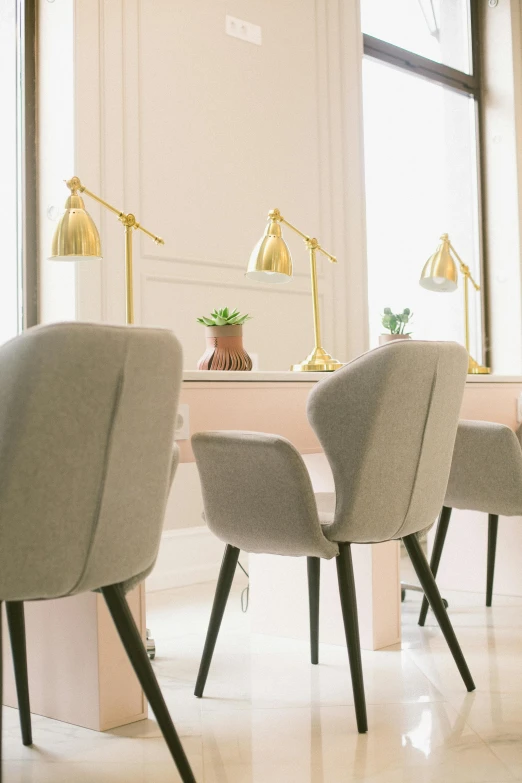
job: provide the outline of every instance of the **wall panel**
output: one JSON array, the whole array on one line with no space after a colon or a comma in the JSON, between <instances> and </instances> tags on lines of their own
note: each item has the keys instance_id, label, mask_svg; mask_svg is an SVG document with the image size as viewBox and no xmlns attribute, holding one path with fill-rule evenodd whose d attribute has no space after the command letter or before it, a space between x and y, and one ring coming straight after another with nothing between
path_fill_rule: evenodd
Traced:
<instances>
[{"instance_id":1,"label":"wall panel","mask_svg":"<svg viewBox=\"0 0 522 783\"><path fill-rule=\"evenodd\" d=\"M145 226L165 239L165 246L156 246L144 235L135 236L136 323L172 327L184 343L186 367L192 369L204 346L202 329L194 320L207 309L228 304L250 312L255 318L246 328L246 345L259 356L261 369L281 369L303 358L312 348L311 301L307 252L299 237L286 233L294 258L295 278L285 287L256 286L245 281L244 270L250 251L264 229L267 211L276 205L293 222L316 236L340 258L336 268L321 260L319 269L325 346L343 360L365 348L365 334L358 317L353 331L348 325L346 301L358 299L357 311L365 311L365 286L354 291L347 279L351 267L364 276L362 161L359 149L357 169L346 174L346 161L353 157L353 140L360 144L360 39L356 0L289 0L274 7L270 0L109 0L75 0L77 48L89 40L91 61L95 62L89 88L76 103L76 121L85 143L77 151L79 177L125 211L132 211ZM123 232L114 217L106 212L100 220L105 261L80 268L78 316L119 323L124 321ZM259 47L225 35L226 13L261 25L263 42ZM77 82L86 84L89 61L77 62ZM351 101L351 128L345 128L344 99ZM347 31L352 43L347 63L342 43ZM347 215L348 193L356 193L355 208Z\"/></svg>"}]
</instances>

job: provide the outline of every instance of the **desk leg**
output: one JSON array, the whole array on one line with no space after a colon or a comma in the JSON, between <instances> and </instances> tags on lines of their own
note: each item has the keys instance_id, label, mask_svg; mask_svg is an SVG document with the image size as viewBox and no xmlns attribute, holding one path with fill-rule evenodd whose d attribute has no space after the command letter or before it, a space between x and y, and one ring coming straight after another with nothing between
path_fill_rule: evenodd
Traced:
<instances>
[{"instance_id":1,"label":"desk leg","mask_svg":"<svg viewBox=\"0 0 522 783\"><path fill-rule=\"evenodd\" d=\"M297 558L249 554L251 630L256 633L309 640L309 617L306 558ZM392 541L380 544L364 545L353 545L352 550L357 596L361 648L375 651L401 642L400 608L400 577L399 542ZM321 560L320 620L320 643L346 645L340 602L335 560Z\"/></svg>"},{"instance_id":2,"label":"desk leg","mask_svg":"<svg viewBox=\"0 0 522 783\"><path fill-rule=\"evenodd\" d=\"M101 731L147 718L147 706L141 689L117 634L102 596L94 593L80 595L57 600L25 603L28 670L31 709L33 713L87 728ZM3 703L7 706L18 707L8 632L5 624L3 635L3 650L5 663ZM136 621L145 639L145 587L141 585L129 595L129 603Z\"/></svg>"}]
</instances>

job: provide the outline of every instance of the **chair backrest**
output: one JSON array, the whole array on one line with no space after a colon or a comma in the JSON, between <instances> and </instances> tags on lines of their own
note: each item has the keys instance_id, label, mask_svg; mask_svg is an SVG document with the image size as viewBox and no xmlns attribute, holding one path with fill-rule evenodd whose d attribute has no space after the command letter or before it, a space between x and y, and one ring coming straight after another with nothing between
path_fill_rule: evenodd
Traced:
<instances>
[{"instance_id":1,"label":"chair backrest","mask_svg":"<svg viewBox=\"0 0 522 783\"><path fill-rule=\"evenodd\" d=\"M508 516L519 516L522 512L522 454L521 445L522 427L515 433L508 427L498 423L486 421L464 421L459 422L444 505L450 507Z\"/></svg>"},{"instance_id":2,"label":"chair backrest","mask_svg":"<svg viewBox=\"0 0 522 783\"><path fill-rule=\"evenodd\" d=\"M423 529L433 522L443 503L448 479L467 370L468 355L464 348L454 343L429 342L404 340L368 352L318 384L311 392L308 402L308 417L325 451L333 472L336 491L336 507L333 525L327 536L333 540L351 542L377 542L398 538Z\"/></svg>"},{"instance_id":3,"label":"chair backrest","mask_svg":"<svg viewBox=\"0 0 522 783\"><path fill-rule=\"evenodd\" d=\"M151 570L157 556L170 480L175 422L181 378L181 347L173 334L165 330L65 323L31 329L0 348L0 600L56 597L137 579Z\"/></svg>"},{"instance_id":4,"label":"chair backrest","mask_svg":"<svg viewBox=\"0 0 522 783\"><path fill-rule=\"evenodd\" d=\"M196 433L191 440L201 480L206 522L218 538L247 552L298 556L302 555L332 557L338 553L338 548L322 535L311 481L301 456L290 442L280 436L255 432L224 431Z\"/></svg>"}]
</instances>

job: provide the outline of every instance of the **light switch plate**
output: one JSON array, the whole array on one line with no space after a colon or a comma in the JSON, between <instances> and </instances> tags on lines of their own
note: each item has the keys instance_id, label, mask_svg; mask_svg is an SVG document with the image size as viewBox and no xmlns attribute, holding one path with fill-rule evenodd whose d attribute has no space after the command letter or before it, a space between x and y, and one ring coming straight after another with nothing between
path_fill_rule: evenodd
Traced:
<instances>
[{"instance_id":1,"label":"light switch plate","mask_svg":"<svg viewBox=\"0 0 522 783\"><path fill-rule=\"evenodd\" d=\"M518 396L517 401L517 421L519 424L522 423L522 393Z\"/></svg>"},{"instance_id":2,"label":"light switch plate","mask_svg":"<svg viewBox=\"0 0 522 783\"><path fill-rule=\"evenodd\" d=\"M225 21L225 30L227 35L238 38L238 39L257 45L262 45L262 30L260 26L234 17L226 14Z\"/></svg>"},{"instance_id":3,"label":"light switch plate","mask_svg":"<svg viewBox=\"0 0 522 783\"><path fill-rule=\"evenodd\" d=\"M189 440L190 436L189 404L179 404L178 409L175 431L175 441Z\"/></svg>"}]
</instances>

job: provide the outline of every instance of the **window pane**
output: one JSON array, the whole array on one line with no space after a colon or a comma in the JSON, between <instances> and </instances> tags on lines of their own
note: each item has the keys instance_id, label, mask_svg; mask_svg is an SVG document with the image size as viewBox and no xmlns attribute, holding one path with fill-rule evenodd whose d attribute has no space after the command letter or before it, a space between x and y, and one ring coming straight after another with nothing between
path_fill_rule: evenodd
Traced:
<instances>
[{"instance_id":1,"label":"window pane","mask_svg":"<svg viewBox=\"0 0 522 783\"><path fill-rule=\"evenodd\" d=\"M469 0L361 0L362 26L363 32L417 54L469 74L472 70L470 34L470 17Z\"/></svg>"},{"instance_id":2,"label":"window pane","mask_svg":"<svg viewBox=\"0 0 522 783\"><path fill-rule=\"evenodd\" d=\"M0 268L0 344L18 334L18 229L18 186L17 141L19 124L17 117L17 33L16 0L0 0L0 106L2 106L2 120L0 124L0 214L2 218L2 250Z\"/></svg>"},{"instance_id":3,"label":"window pane","mask_svg":"<svg viewBox=\"0 0 522 783\"><path fill-rule=\"evenodd\" d=\"M429 292L419 286L420 273L428 257L435 252L440 234L447 232L457 252L480 284L480 268L475 107L473 98L370 59L365 59L363 64L364 94L365 167L366 175L369 308L371 341L376 346L381 331L380 316L385 306L401 312L407 306L414 312L412 330L414 338L464 341L464 317L462 277L457 291L452 293ZM475 359L482 362L482 334L480 296L471 288L471 352Z\"/></svg>"}]
</instances>

